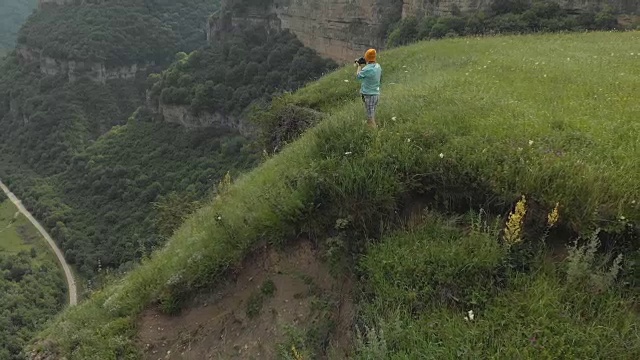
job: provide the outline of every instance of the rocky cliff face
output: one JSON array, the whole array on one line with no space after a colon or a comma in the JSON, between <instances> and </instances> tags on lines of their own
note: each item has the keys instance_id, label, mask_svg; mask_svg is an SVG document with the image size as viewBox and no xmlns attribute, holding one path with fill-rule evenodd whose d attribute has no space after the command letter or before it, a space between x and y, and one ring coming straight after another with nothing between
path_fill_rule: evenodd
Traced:
<instances>
[{"instance_id":1,"label":"rocky cliff face","mask_svg":"<svg viewBox=\"0 0 640 360\"><path fill-rule=\"evenodd\" d=\"M69 4L77 2L81 2L83 0L38 0L38 8L42 8L51 5L62 5Z\"/></svg>"},{"instance_id":2,"label":"rocky cliff face","mask_svg":"<svg viewBox=\"0 0 640 360\"><path fill-rule=\"evenodd\" d=\"M16 50L17 55L21 61L28 62L37 62L42 73L48 75L66 74L70 82L74 82L80 77L85 76L94 82L103 84L112 79L130 79L134 78L138 72L146 71L148 65L142 65L134 64L126 66L107 68L104 63L96 63L80 61L56 59L42 55L40 50L19 46Z\"/></svg>"},{"instance_id":3,"label":"rocky cliff face","mask_svg":"<svg viewBox=\"0 0 640 360\"><path fill-rule=\"evenodd\" d=\"M180 106L161 104L158 106L151 105L151 108L157 109L156 113L160 115L166 122L179 124L189 129L206 128L216 128L228 130L229 129L237 131L241 134L247 136L251 136L254 130L253 127L241 118L223 115L218 113L204 113L197 115L193 115L189 110L187 106Z\"/></svg>"},{"instance_id":4,"label":"rocky cliff face","mask_svg":"<svg viewBox=\"0 0 640 360\"><path fill-rule=\"evenodd\" d=\"M229 26L236 26L241 23L262 24L269 29L287 29L294 33L304 45L315 50L322 56L340 62L351 61L370 47L380 47L383 42L379 34L379 29L386 11L395 11L398 19L400 15L403 0L273 0L267 6L253 7L243 7L242 11L232 10L243 0L227 0L222 2L224 10L212 17L210 21L209 38L214 40L217 36L222 36Z\"/></svg>"},{"instance_id":5,"label":"rocky cliff face","mask_svg":"<svg viewBox=\"0 0 640 360\"><path fill-rule=\"evenodd\" d=\"M304 45L315 50L321 55L339 62L350 62L369 47L381 48L384 43L381 35L388 23L410 16L439 15L448 15L455 11L470 12L488 9L495 0L265 0L260 6L246 5L247 0L223 0L223 10L210 19L209 38L214 38L224 33L225 28L243 23L264 24L269 28L288 29L298 37ZM565 8L576 12L608 5L617 13L634 14L640 13L640 0L555 0Z\"/></svg>"}]
</instances>

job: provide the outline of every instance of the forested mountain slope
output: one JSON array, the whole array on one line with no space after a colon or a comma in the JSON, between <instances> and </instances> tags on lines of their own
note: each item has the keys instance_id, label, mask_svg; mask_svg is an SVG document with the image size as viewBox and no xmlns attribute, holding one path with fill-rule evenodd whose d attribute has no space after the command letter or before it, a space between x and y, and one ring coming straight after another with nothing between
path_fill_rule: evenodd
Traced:
<instances>
[{"instance_id":1,"label":"forested mountain slope","mask_svg":"<svg viewBox=\"0 0 640 360\"><path fill-rule=\"evenodd\" d=\"M169 123L158 98L167 100L161 104L185 108L185 112L198 116L203 111L245 122L244 111L250 104L268 101L273 94L295 89L326 72L332 65L304 47L292 35L279 31L273 32L259 26L240 26L224 39L207 45L203 29L209 15L215 8L215 2L183 0L175 2L111 1L86 3L82 5L46 6L31 17L22 29L18 47L40 57L32 60L22 50L6 60L0 73L0 127L0 174L50 231L81 274L90 279L114 269L125 271L163 242L184 215L193 210L199 200L214 191L219 180L228 172L234 175L255 165L259 158L259 150L229 125L194 129ZM133 63L146 64L130 77L97 81L93 70L83 73L70 65L84 63L98 64L107 69ZM210 67L218 68L217 74L205 74ZM175 58L175 62L167 72L161 70ZM149 103L145 96L146 89L151 90ZM210 103L221 103L223 107L211 107ZM153 70L159 73L146 78ZM291 70L290 63L300 65Z\"/></svg>"}]
</instances>

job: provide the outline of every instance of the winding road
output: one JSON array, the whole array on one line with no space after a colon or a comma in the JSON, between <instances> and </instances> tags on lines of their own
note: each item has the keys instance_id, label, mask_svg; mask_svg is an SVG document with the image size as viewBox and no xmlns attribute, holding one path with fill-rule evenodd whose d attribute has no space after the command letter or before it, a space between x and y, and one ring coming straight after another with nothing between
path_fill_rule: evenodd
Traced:
<instances>
[{"instance_id":1,"label":"winding road","mask_svg":"<svg viewBox=\"0 0 640 360\"><path fill-rule=\"evenodd\" d=\"M74 276L60 249L48 233L42 226L23 205L21 201L13 194L5 184L0 181L0 187L2 190L25 217L32 223L45 239L54 252L64 271L68 287L69 299L69 305L73 306L77 304L77 289Z\"/></svg>"}]
</instances>

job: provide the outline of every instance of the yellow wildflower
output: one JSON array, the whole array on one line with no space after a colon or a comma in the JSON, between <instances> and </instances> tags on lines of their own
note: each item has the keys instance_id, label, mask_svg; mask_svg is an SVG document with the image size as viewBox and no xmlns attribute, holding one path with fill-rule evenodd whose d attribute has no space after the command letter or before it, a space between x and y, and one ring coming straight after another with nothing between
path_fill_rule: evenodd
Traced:
<instances>
[{"instance_id":1,"label":"yellow wildflower","mask_svg":"<svg viewBox=\"0 0 640 360\"><path fill-rule=\"evenodd\" d=\"M549 212L547 219L547 223L549 228L553 227L557 222L559 218L559 203L556 203L555 207L554 208L550 214Z\"/></svg>"},{"instance_id":2,"label":"yellow wildflower","mask_svg":"<svg viewBox=\"0 0 640 360\"><path fill-rule=\"evenodd\" d=\"M231 184L231 177L229 172L228 171L220 182L219 182L217 190L217 193L220 194L224 193L230 186Z\"/></svg>"},{"instance_id":3,"label":"yellow wildflower","mask_svg":"<svg viewBox=\"0 0 640 360\"><path fill-rule=\"evenodd\" d=\"M294 344L291 349L294 357L297 360L303 360L303 359L302 355L298 352Z\"/></svg>"},{"instance_id":4,"label":"yellow wildflower","mask_svg":"<svg viewBox=\"0 0 640 360\"><path fill-rule=\"evenodd\" d=\"M504 232L503 238L508 247L509 246L522 242L521 236L522 228L523 223L526 212L526 199L524 195L523 195L516 205L515 209L509 216Z\"/></svg>"}]
</instances>

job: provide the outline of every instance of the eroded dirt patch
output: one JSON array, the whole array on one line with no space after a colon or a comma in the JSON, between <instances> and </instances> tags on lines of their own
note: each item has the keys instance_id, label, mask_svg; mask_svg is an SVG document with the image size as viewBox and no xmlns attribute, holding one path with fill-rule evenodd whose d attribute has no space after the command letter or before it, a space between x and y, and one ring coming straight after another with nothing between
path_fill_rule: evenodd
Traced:
<instances>
[{"instance_id":1,"label":"eroded dirt patch","mask_svg":"<svg viewBox=\"0 0 640 360\"><path fill-rule=\"evenodd\" d=\"M213 293L194 299L193 303L178 316L167 316L152 308L146 311L140 316L138 342L146 359L280 359L285 351L292 355L294 347L305 358L345 358L351 343L351 326L353 319L353 309L351 297L351 281L347 278L336 279L331 276L328 268L318 260L318 255L310 242L304 241L287 251L264 250L246 261L234 280L222 285Z\"/></svg>"}]
</instances>

